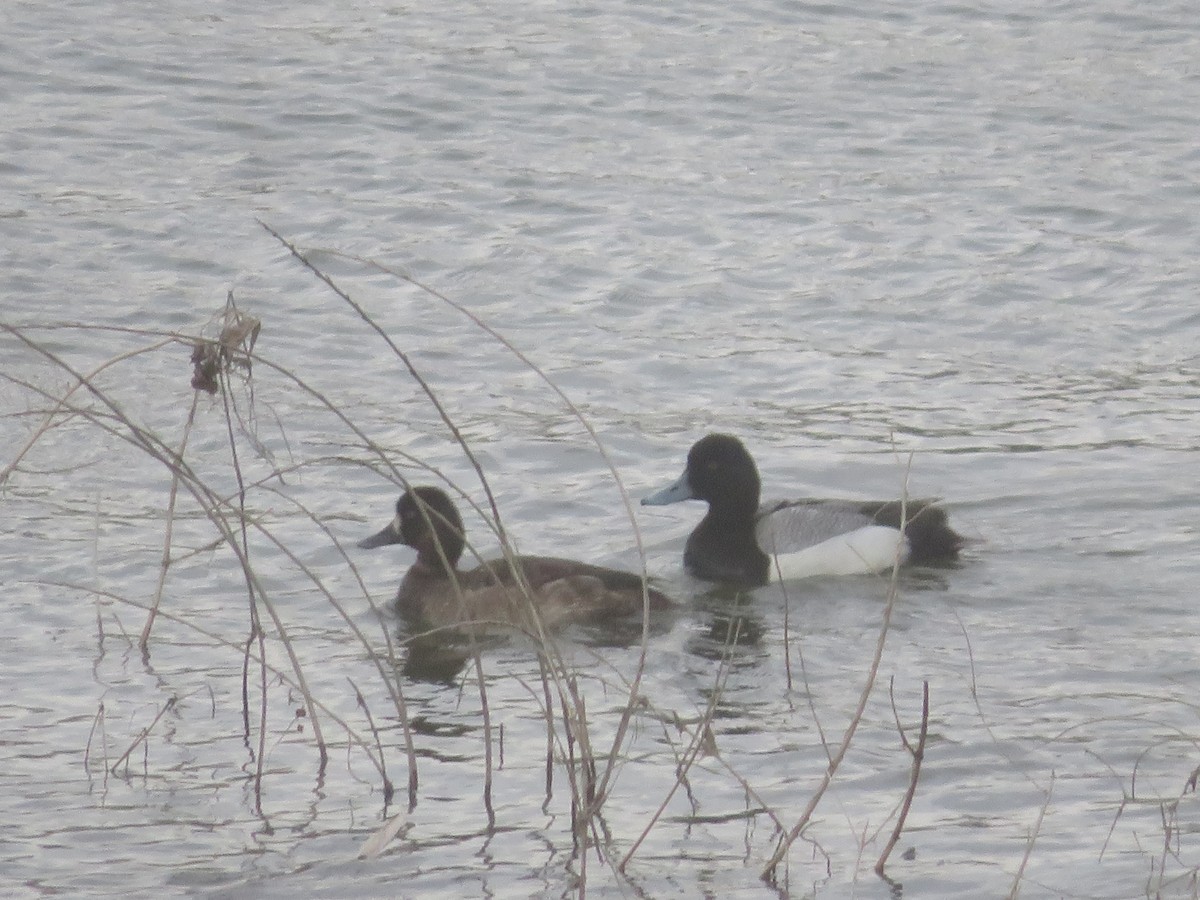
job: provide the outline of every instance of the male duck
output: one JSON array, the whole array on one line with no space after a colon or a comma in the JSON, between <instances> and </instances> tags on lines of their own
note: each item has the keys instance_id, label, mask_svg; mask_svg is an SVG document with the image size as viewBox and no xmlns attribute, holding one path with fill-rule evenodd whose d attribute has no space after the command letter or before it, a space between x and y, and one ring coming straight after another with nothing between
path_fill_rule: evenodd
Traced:
<instances>
[{"instance_id":1,"label":"male duck","mask_svg":"<svg viewBox=\"0 0 1200 900\"><path fill-rule=\"evenodd\" d=\"M537 633L539 624L548 628L570 622L593 621L640 613L643 607L643 579L639 575L560 558L529 556L492 560L466 572L456 567L465 546L464 525L452 499L438 487L412 487L398 499L395 519L376 534L359 542L359 546L367 549L401 542L417 550L417 558L402 580L396 600L400 612L412 622L428 628L454 627L474 623L509 624ZM651 609L669 608L671 601L660 592L646 586Z\"/></svg>"},{"instance_id":2,"label":"male duck","mask_svg":"<svg viewBox=\"0 0 1200 900\"><path fill-rule=\"evenodd\" d=\"M684 566L698 578L760 586L778 577L785 579L880 572L896 563L922 564L955 558L964 540L948 526L945 511L924 500L865 502L813 499L773 502L760 507L760 479L755 463L741 441L728 434L710 434L691 446L683 475L672 485L642 499L642 505L664 505L689 499L705 500L709 505L707 514L685 542Z\"/></svg>"}]
</instances>

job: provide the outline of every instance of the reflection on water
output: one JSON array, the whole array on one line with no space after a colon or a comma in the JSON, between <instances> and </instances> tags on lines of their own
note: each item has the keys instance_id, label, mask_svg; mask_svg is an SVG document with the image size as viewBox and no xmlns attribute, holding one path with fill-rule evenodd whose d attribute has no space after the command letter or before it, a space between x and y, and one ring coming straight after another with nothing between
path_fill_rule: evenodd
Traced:
<instances>
[{"instance_id":1,"label":"reflection on water","mask_svg":"<svg viewBox=\"0 0 1200 900\"><path fill-rule=\"evenodd\" d=\"M686 649L702 659L719 662L727 660L733 665L751 664L760 657L758 651L767 626L755 609L753 597L746 592L727 588L717 588L707 592L697 600L695 611L703 628L690 636Z\"/></svg>"},{"instance_id":2,"label":"reflection on water","mask_svg":"<svg viewBox=\"0 0 1200 900\"><path fill-rule=\"evenodd\" d=\"M654 610L644 631L641 618L633 616L600 622L577 623L562 631L549 633L544 645L535 638L509 626L499 625L487 633L451 628L441 628L435 631L413 631L414 626L421 628L421 622L409 620L399 630L396 640L402 659L401 674L410 679L454 685L463 669L479 654L482 659L494 660L498 650L507 650L522 654L530 659L561 658L565 644L601 656L608 648L625 650L639 646L645 637L649 640L665 635L679 615L676 610Z\"/></svg>"},{"instance_id":3,"label":"reflection on water","mask_svg":"<svg viewBox=\"0 0 1200 900\"><path fill-rule=\"evenodd\" d=\"M424 638L412 637L403 643L403 661L401 673L406 678L450 685L456 683L457 677L473 655L472 643L464 639L456 640L449 636Z\"/></svg>"}]
</instances>

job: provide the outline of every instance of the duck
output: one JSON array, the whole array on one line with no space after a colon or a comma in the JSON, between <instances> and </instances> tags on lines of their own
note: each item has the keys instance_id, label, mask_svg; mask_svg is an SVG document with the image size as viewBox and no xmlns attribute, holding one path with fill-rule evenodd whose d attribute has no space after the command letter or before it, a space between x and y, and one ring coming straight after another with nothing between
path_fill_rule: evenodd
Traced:
<instances>
[{"instance_id":1,"label":"duck","mask_svg":"<svg viewBox=\"0 0 1200 900\"><path fill-rule=\"evenodd\" d=\"M486 561L474 569L463 571L457 567L466 543L464 524L455 504L445 491L435 486L413 486L398 499L394 519L379 532L357 543L364 550L401 543L417 550L417 558L403 577L396 598L397 609L406 620L429 630L474 628L485 624L516 627L532 634L574 622L598 622L642 613L644 595L653 610L670 608L673 602L660 591L647 585L639 574L556 557L522 556Z\"/></svg>"},{"instance_id":2,"label":"duck","mask_svg":"<svg viewBox=\"0 0 1200 900\"><path fill-rule=\"evenodd\" d=\"M708 503L708 512L686 540L683 567L699 579L751 587L764 585L774 580L789 580L824 575L870 574L888 570L896 564L926 565L955 560L965 540L949 526L946 511L928 500L870 502L821 499L784 500L760 505L761 481L754 460L740 439L730 434L709 433L689 449L685 471L676 482L641 499L642 505L659 506L694 499Z\"/></svg>"}]
</instances>

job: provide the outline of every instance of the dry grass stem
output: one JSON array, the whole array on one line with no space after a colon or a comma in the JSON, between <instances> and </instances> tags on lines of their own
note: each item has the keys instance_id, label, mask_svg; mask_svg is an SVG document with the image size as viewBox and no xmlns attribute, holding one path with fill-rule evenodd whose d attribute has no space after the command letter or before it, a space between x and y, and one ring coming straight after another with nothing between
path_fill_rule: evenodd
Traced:
<instances>
[{"instance_id":1,"label":"dry grass stem","mask_svg":"<svg viewBox=\"0 0 1200 900\"><path fill-rule=\"evenodd\" d=\"M847 753L866 709L867 703L875 685L897 597L900 559L898 546L889 579L886 600L875 648L857 704L842 739L818 785L802 813L791 829L781 836L773 853L761 871L759 876L765 881L772 884L775 880L777 870L791 846L804 830L828 788ZM908 479L909 467L905 468L900 524L902 531L907 521ZM908 466L912 466L910 454Z\"/></svg>"},{"instance_id":2,"label":"dry grass stem","mask_svg":"<svg viewBox=\"0 0 1200 900\"><path fill-rule=\"evenodd\" d=\"M1017 900L1026 868L1030 859L1046 813L1052 798L1055 777L1053 771L1050 776L1050 782L1045 794L1045 798L1033 827L1029 835L1023 855L1008 895L1008 900Z\"/></svg>"},{"instance_id":3,"label":"dry grass stem","mask_svg":"<svg viewBox=\"0 0 1200 900\"><path fill-rule=\"evenodd\" d=\"M889 682L889 695L892 700L892 709L903 745L913 758L909 784L892 833L877 861L873 871L882 878L886 877L884 873L887 861L900 838L915 794L920 775L928 730L929 708L929 684L927 680L923 682L922 703L922 714L917 742L915 746L910 742L899 720L899 715L894 703L894 678Z\"/></svg>"},{"instance_id":4,"label":"dry grass stem","mask_svg":"<svg viewBox=\"0 0 1200 900\"><path fill-rule=\"evenodd\" d=\"M122 755L107 770L116 776L117 770L122 764L127 762L134 750L145 743L150 733L166 713L173 709L177 702L177 697L170 697L159 710L151 723L142 730L138 736Z\"/></svg>"}]
</instances>

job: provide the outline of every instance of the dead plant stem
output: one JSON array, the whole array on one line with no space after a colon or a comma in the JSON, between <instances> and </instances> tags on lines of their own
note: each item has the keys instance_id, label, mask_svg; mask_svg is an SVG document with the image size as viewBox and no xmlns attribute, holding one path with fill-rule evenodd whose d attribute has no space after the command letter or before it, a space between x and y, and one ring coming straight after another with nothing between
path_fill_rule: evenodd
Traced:
<instances>
[{"instance_id":1,"label":"dead plant stem","mask_svg":"<svg viewBox=\"0 0 1200 900\"><path fill-rule=\"evenodd\" d=\"M923 760L928 729L929 709L929 683L926 679L923 684L922 714L918 738L915 747L911 744L900 723L890 685L889 692L893 699L893 712L896 716L896 722L903 744L912 757L912 764L909 784L892 833L874 868L877 875L884 879L884 871L888 858L899 840L915 795Z\"/></svg>"},{"instance_id":2,"label":"dead plant stem","mask_svg":"<svg viewBox=\"0 0 1200 900\"><path fill-rule=\"evenodd\" d=\"M858 726L861 722L876 681L897 596L900 561L899 548L892 567L883 615L873 656L856 707L845 732L841 743L833 755L820 782L798 820L788 832L781 837L774 852L761 871L760 878L769 883L774 881L777 869L792 845L807 825L828 788L848 751ZM908 472L906 467L901 504L901 532L907 520Z\"/></svg>"}]
</instances>

